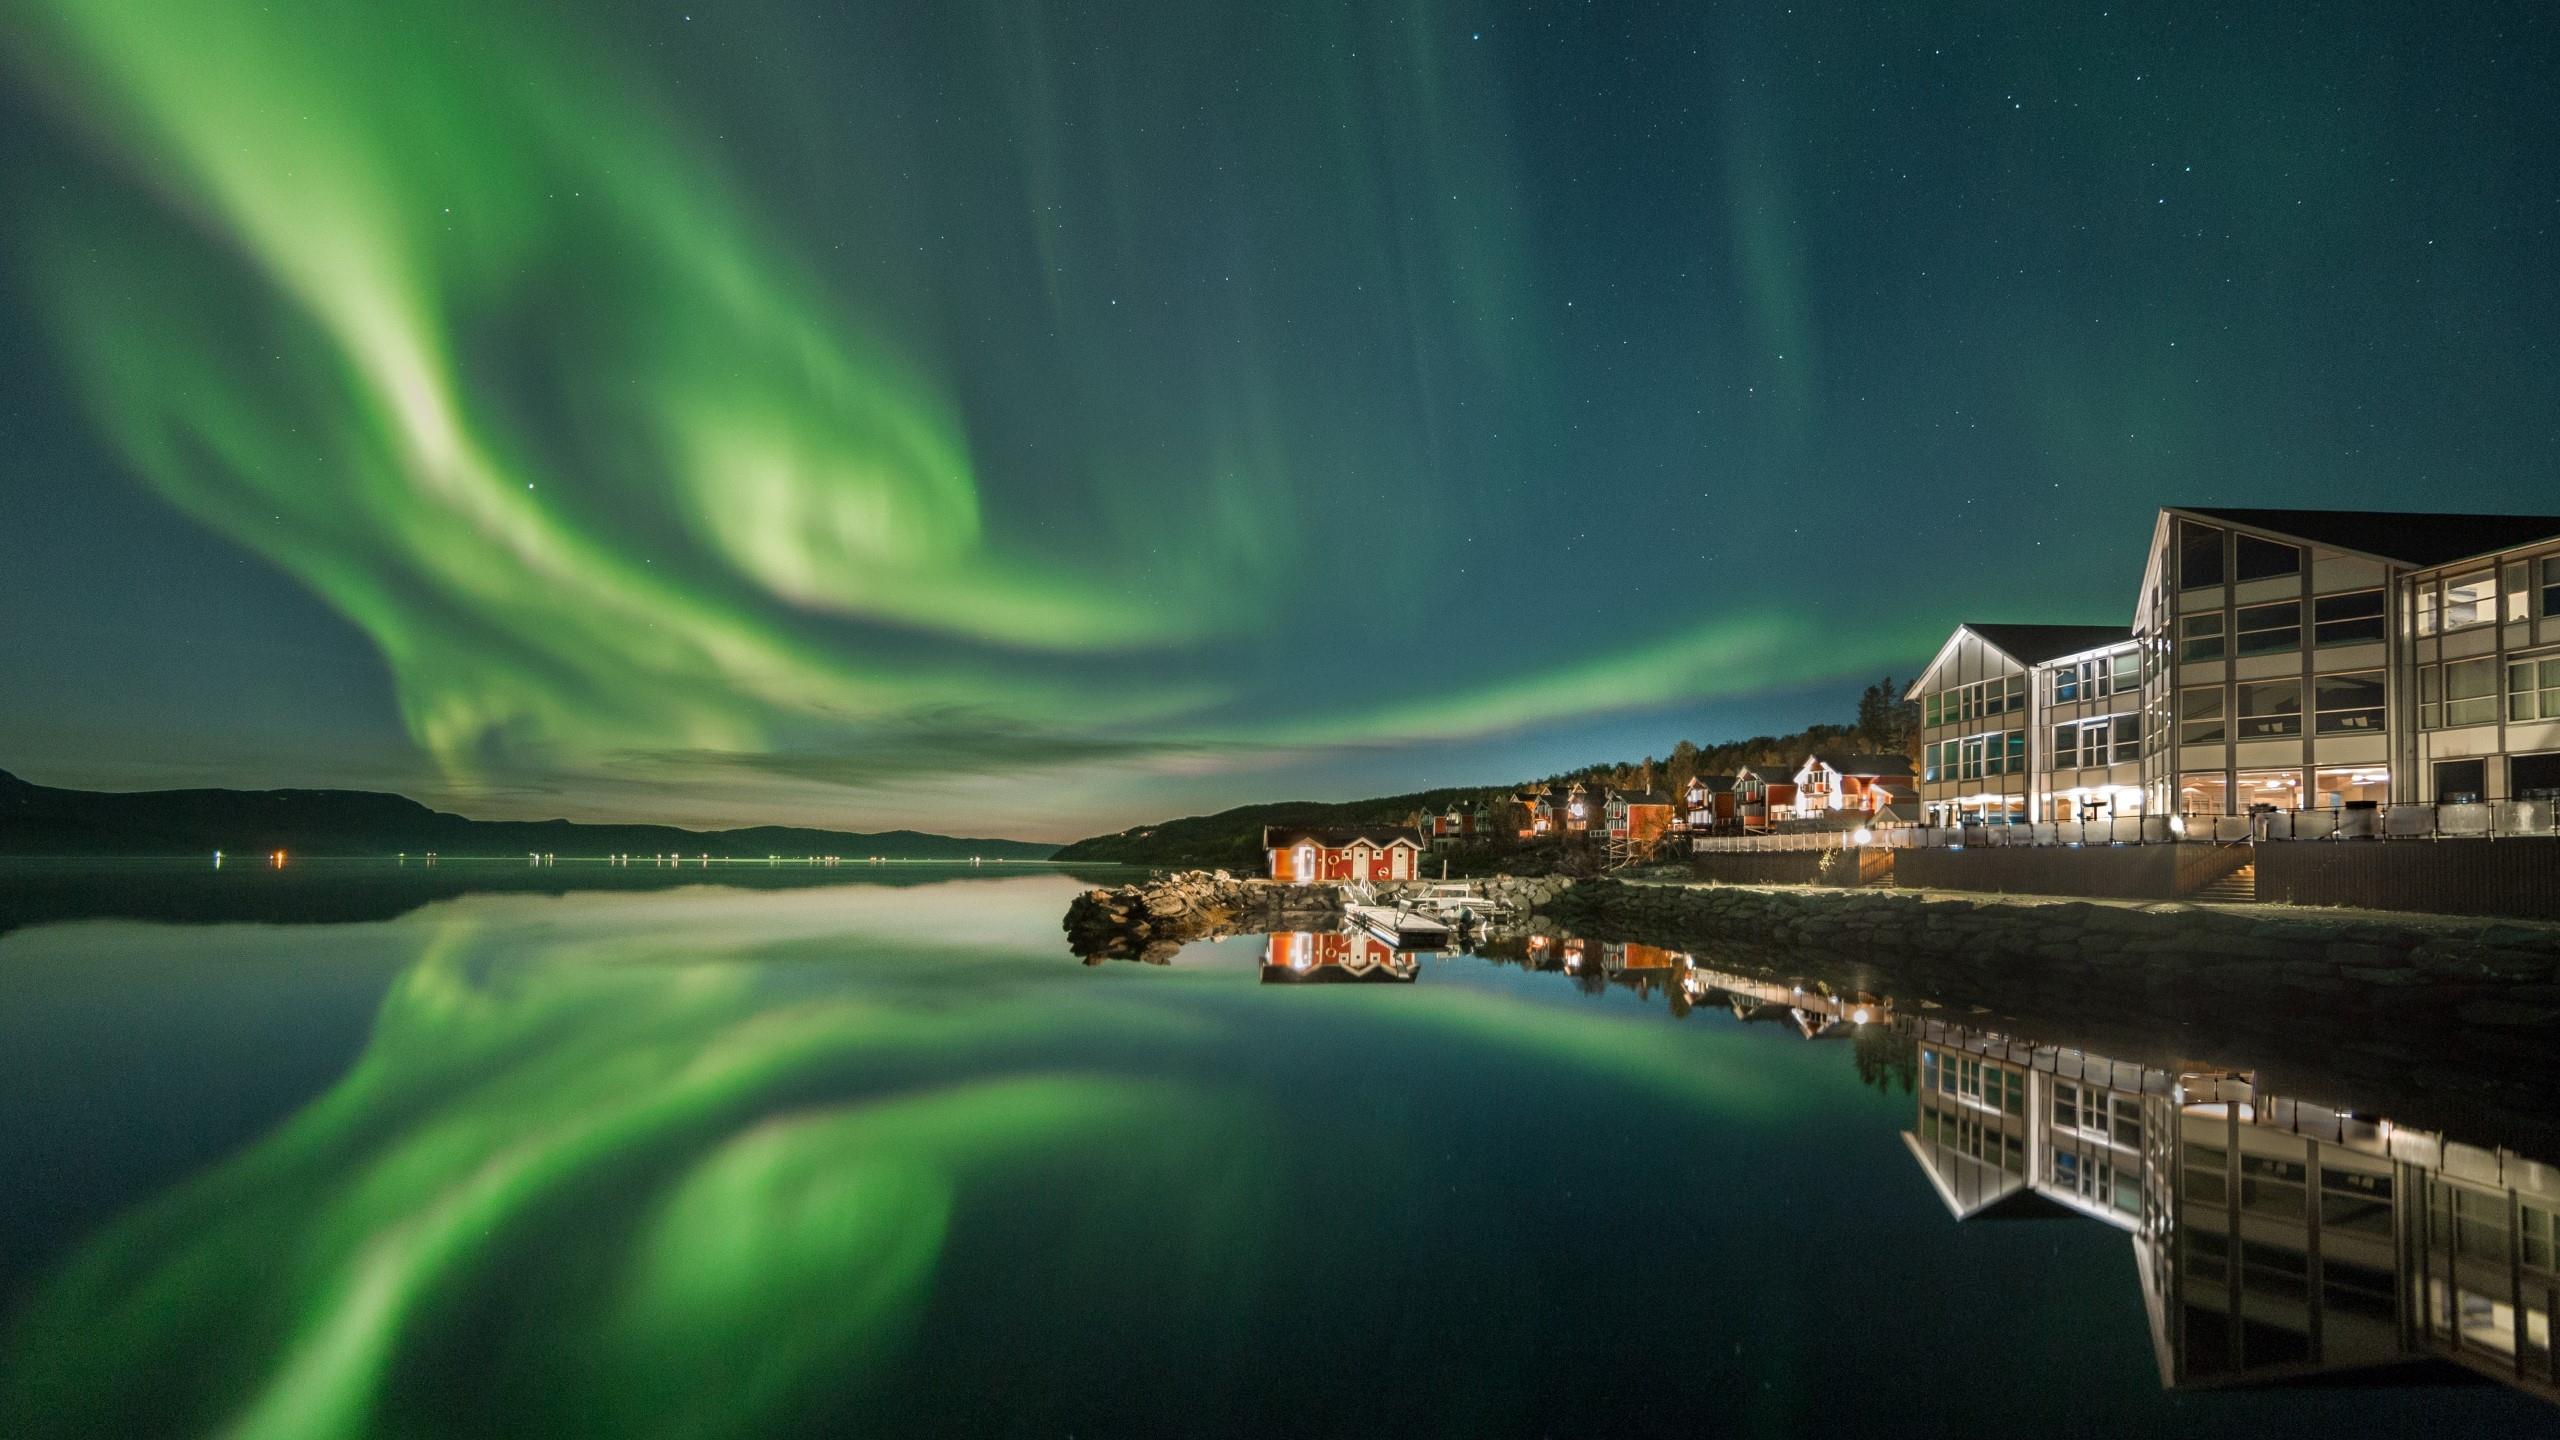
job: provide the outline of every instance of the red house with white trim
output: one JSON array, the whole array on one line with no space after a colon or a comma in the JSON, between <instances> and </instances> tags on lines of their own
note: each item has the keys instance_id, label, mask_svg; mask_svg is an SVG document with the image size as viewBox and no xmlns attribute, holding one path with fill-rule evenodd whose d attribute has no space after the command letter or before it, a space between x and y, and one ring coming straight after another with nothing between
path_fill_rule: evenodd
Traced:
<instances>
[{"instance_id":1,"label":"red house with white trim","mask_svg":"<svg viewBox=\"0 0 2560 1440\"><path fill-rule=\"evenodd\" d=\"M1419 830L1410 827L1380 825L1343 827L1265 827L1263 846L1269 858L1271 879L1293 883L1335 883L1358 880L1378 882L1418 878L1423 845Z\"/></svg>"}]
</instances>

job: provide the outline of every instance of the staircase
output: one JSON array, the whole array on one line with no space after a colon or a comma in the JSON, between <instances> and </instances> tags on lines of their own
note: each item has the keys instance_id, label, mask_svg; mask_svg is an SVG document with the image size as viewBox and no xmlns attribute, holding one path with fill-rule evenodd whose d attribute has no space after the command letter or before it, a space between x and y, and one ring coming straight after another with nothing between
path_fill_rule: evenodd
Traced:
<instances>
[{"instance_id":1,"label":"staircase","mask_svg":"<svg viewBox=\"0 0 2560 1440\"><path fill-rule=\"evenodd\" d=\"M2203 886L2187 898L2199 903L2255 903L2257 896L2255 864L2247 863Z\"/></svg>"}]
</instances>

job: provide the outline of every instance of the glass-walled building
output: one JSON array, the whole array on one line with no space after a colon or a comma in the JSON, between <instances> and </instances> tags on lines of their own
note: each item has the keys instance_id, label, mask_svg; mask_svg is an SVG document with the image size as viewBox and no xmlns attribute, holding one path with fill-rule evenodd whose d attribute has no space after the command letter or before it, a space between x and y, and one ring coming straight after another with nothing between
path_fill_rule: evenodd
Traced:
<instances>
[{"instance_id":1,"label":"glass-walled building","mask_svg":"<svg viewBox=\"0 0 2560 1440\"><path fill-rule=\"evenodd\" d=\"M1932 824L2022 823L2033 820L2109 818L2140 813L2141 653L2127 629L2109 626L1970 624L1959 626L1905 696L1921 706L1922 758L1918 790L1923 816Z\"/></svg>"},{"instance_id":2,"label":"glass-walled building","mask_svg":"<svg viewBox=\"0 0 2560 1440\"><path fill-rule=\"evenodd\" d=\"M2515 793L2490 789L2488 760L2512 748L2500 717L2508 656L2535 663L2544 636L2530 576L2539 576L2537 544L2560 554L2560 518L2170 507L2157 516L2134 628L2150 661L2145 693L2144 787L2152 805L2191 815L2245 814L2256 808L2298 809ZM2519 737L2560 752L2560 727ZM2418 742L2412 736L2441 729L2472 733ZM2524 620L2499 623L2511 603ZM2560 629L2547 637L2560 652Z\"/></svg>"},{"instance_id":3,"label":"glass-walled building","mask_svg":"<svg viewBox=\"0 0 2560 1440\"><path fill-rule=\"evenodd\" d=\"M2398 798L2443 803L2513 800L2560 801L2560 542L2540 536L2536 542L2413 571L2402 587L2401 622L2406 632L2416 722L2401 732L2400 765L2411 783Z\"/></svg>"}]
</instances>

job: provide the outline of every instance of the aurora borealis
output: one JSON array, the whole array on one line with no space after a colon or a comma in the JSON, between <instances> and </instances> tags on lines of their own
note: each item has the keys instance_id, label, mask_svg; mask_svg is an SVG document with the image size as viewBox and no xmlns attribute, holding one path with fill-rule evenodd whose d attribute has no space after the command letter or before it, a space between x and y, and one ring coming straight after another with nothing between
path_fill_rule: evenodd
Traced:
<instances>
[{"instance_id":1,"label":"aurora borealis","mask_svg":"<svg viewBox=\"0 0 2560 1440\"><path fill-rule=\"evenodd\" d=\"M1280 1305L1332 1260L1285 1234L1307 1196L1368 1185L1444 1188L1429 1157L1401 1155L1392 1116L1363 1104L1335 1116L1301 1067L1320 1027L1351 1026L1373 1058L1341 1067L1342 1084L1371 1093L1420 1050L1490 1051L1501 1065L1536 1068L1563 1097L1765 1133L1790 1090L1855 1087L1838 1055L1792 1044L1772 1074L1688 1039L1641 1008L1522 1007L1480 962L1365 1015L1317 1000L1292 1018L1251 981L1259 937L1187 954L1181 967L1086 970L1058 952L1053 919L1074 881L1045 877L783 890L465 897L364 926L212 926L176 951L165 927L116 921L11 934L0 951L0 982L15 1006L0 1033L47 1063L0 1138L10 1158L44 1164L31 1115L88 1114L99 1067L134 1043L78 1038L125 999L188 1028L270 986L301 1014L268 1049L327 1049L320 990L381 979L344 1071L197 1172L139 1199L56 1257L0 1328L0 1427L12 1436L181 1434L295 1440L387 1433L707 1437L780 1431L847 1408L881 1430L879 1391L915 1382L957 1295L974 1335L1025 1308L1051 1328L1043 1353L1006 1357L1005 1368L1048 1377L1054 1407L1090 1388L1059 1375L1087 1340L1125 1351L1134 1331L1066 1332L1076 1317L1132 1313L1233 1358L1253 1304ZM205 1044L238 1047L209 1089L230 1096L260 1064L233 1031ZM1434 1089L1437 1106L1474 1108L1464 1089Z\"/></svg>"},{"instance_id":2,"label":"aurora borealis","mask_svg":"<svg viewBox=\"0 0 2560 1440\"><path fill-rule=\"evenodd\" d=\"M5 0L8 365L0 368L0 660L0 764L51 784L375 784L482 814L991 828L1051 839L1248 799L1481 782L1841 716L1859 684L1915 668L1958 619L2106 620L2131 610L2133 535L2159 503L2527 509L2551 485L2560 286L2551 137L2560 49L2544 8L2343 6L2319 19L2201 7L1759 6L966 0L934 5L223 5Z\"/></svg>"}]
</instances>

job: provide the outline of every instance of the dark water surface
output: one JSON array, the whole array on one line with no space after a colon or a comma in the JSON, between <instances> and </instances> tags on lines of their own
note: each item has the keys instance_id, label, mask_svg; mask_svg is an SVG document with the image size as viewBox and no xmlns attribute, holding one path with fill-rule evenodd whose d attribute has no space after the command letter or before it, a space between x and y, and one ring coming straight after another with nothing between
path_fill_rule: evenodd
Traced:
<instances>
[{"instance_id":1,"label":"dark water surface","mask_svg":"<svg viewBox=\"0 0 2560 1440\"><path fill-rule=\"evenodd\" d=\"M1686 958L1596 945L1586 958L1353 957L1385 983L1307 984L1326 947L1248 937L1191 947L1171 966L1077 964L1058 927L1078 880L1053 873L919 867L684 876L447 866L439 876L354 865L297 872L0 871L0 1436L957 1435L2560 1435L2560 1410L2543 1399L2557 1178L2485 1133L2441 1139L2300 1111L2187 1076L2113 1072L1929 1023L1830 1024L1718 987Z\"/></svg>"}]
</instances>

